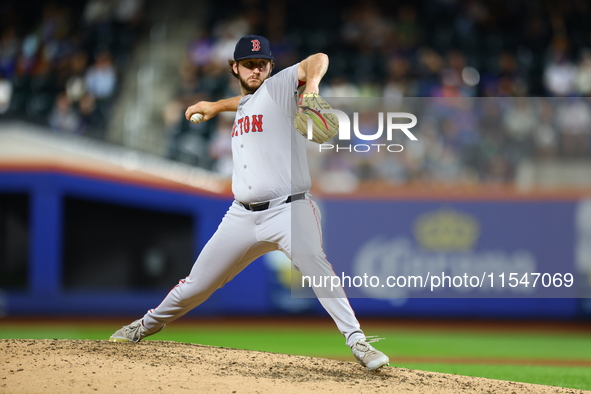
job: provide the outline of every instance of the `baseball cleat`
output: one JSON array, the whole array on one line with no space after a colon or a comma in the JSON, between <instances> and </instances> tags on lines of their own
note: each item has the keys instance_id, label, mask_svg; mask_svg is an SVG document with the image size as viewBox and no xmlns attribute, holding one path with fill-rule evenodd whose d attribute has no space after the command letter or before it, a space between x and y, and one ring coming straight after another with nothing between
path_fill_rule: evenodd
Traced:
<instances>
[{"instance_id":1,"label":"baseball cleat","mask_svg":"<svg viewBox=\"0 0 591 394\"><path fill-rule=\"evenodd\" d=\"M109 339L109 341L114 342L138 342L142 339L148 336L156 333L162 330L165 327L163 326L157 331L151 334L149 334L147 329L143 326L142 319L138 319L129 325L123 327L115 332Z\"/></svg>"},{"instance_id":2,"label":"baseball cleat","mask_svg":"<svg viewBox=\"0 0 591 394\"><path fill-rule=\"evenodd\" d=\"M373 371L386 365L389 365L389 358L383 353L374 348L370 344L371 342L375 342L380 339L370 339L369 341L367 338L358 340L351 348L353 354L360 364L368 368L368 370Z\"/></svg>"}]
</instances>

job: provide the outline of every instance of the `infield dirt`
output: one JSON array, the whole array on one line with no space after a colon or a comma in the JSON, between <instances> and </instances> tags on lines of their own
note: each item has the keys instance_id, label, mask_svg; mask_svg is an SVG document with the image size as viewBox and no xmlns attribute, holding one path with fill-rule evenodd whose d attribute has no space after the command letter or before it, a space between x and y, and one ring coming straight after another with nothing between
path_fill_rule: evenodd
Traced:
<instances>
[{"instance_id":1,"label":"infield dirt","mask_svg":"<svg viewBox=\"0 0 591 394\"><path fill-rule=\"evenodd\" d=\"M137 343L116 343L94 340L45 340L1 339L0 347L0 393L150 393L154 392L167 393L187 392L210 393L330 393L578 393L587 391L412 370L387 366L373 373L353 362L207 346L165 341L148 341Z\"/></svg>"}]
</instances>

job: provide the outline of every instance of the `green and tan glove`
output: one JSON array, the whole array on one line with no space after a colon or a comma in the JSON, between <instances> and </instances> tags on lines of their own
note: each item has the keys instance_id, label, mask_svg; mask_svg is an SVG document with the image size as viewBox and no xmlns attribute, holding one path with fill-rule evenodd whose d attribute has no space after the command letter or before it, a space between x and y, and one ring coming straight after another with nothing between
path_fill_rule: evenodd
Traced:
<instances>
[{"instance_id":1,"label":"green and tan glove","mask_svg":"<svg viewBox=\"0 0 591 394\"><path fill-rule=\"evenodd\" d=\"M319 110L332 108L321 96L315 93L305 93L300 96L298 103L298 112L295 114L294 125L298 132L308 139L308 120L312 119L312 141L319 144L327 142L339 133L339 124L337 116L333 114L320 113Z\"/></svg>"}]
</instances>

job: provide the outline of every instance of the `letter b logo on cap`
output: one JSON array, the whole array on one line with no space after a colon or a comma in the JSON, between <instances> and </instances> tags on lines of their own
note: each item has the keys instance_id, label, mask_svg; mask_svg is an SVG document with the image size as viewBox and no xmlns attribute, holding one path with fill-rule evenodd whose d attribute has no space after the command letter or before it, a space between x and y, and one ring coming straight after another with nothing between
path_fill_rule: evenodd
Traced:
<instances>
[{"instance_id":1,"label":"letter b logo on cap","mask_svg":"<svg viewBox=\"0 0 591 394\"><path fill-rule=\"evenodd\" d=\"M236 45L234 52L234 59L236 61L249 58L264 59L273 60L269 41L263 36L249 35L241 38Z\"/></svg>"}]
</instances>

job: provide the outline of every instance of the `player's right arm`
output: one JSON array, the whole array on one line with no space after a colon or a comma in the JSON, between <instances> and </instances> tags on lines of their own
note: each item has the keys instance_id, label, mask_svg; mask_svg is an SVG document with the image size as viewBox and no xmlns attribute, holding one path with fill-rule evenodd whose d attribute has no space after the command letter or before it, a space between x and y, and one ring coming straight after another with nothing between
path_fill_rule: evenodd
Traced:
<instances>
[{"instance_id":1,"label":"player's right arm","mask_svg":"<svg viewBox=\"0 0 591 394\"><path fill-rule=\"evenodd\" d=\"M227 99L223 99L215 102L201 101L187 108L185 115L186 119L190 121L192 114L198 113L203 115L203 121L209 120L221 112L237 111L239 102L242 96L237 96Z\"/></svg>"}]
</instances>

